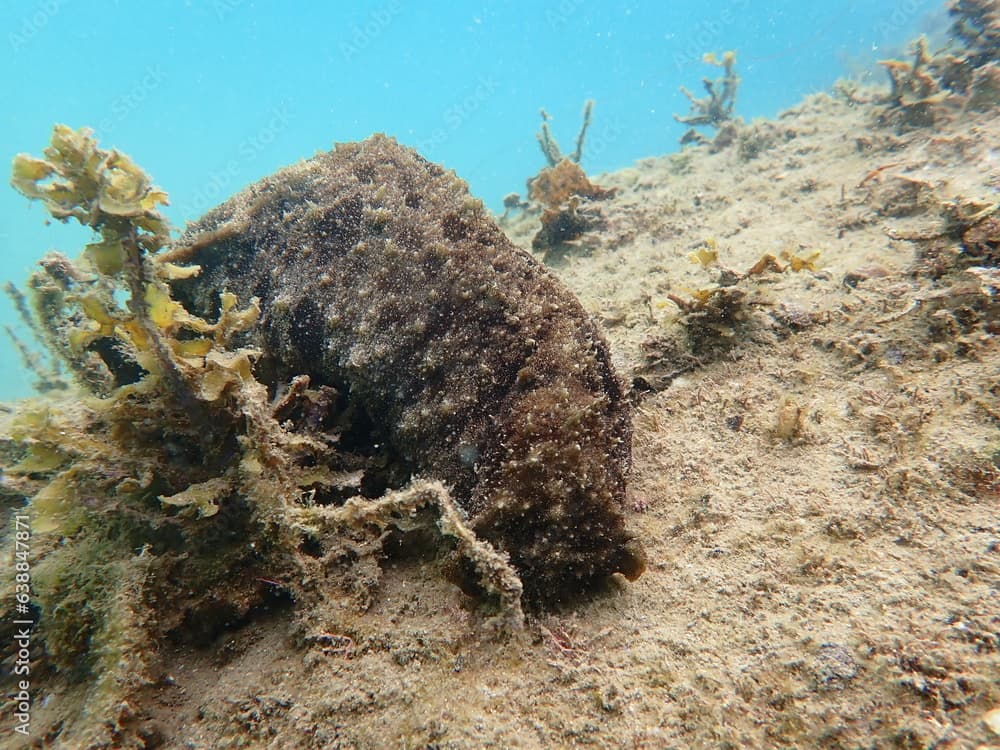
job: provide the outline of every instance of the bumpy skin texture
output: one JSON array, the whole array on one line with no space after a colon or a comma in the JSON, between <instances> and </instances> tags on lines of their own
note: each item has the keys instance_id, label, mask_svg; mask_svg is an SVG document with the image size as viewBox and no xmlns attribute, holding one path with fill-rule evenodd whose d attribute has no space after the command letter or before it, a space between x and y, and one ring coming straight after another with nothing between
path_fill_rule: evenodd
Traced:
<instances>
[{"instance_id":1,"label":"bumpy skin texture","mask_svg":"<svg viewBox=\"0 0 1000 750\"><path fill-rule=\"evenodd\" d=\"M349 394L416 472L448 482L477 534L506 551L522 576L529 599L552 603L617 571L634 580L645 566L642 549L625 528L622 511L631 450L630 411L610 362L607 343L574 296L528 254L512 245L459 178L385 136L377 135L288 167L244 190L188 228L181 245L224 227L238 227L198 250L191 259L204 267L199 278L176 283L177 296L203 314L217 308L217 292L230 289L243 299L259 296L263 313L256 343L278 367L273 376L279 379L302 373Z\"/></svg>"}]
</instances>

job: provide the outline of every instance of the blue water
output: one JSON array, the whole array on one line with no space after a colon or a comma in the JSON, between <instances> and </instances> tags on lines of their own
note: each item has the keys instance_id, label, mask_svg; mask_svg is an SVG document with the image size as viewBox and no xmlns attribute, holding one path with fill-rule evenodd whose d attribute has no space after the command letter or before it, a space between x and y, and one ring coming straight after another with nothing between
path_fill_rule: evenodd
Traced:
<instances>
[{"instance_id":1,"label":"blue water","mask_svg":"<svg viewBox=\"0 0 1000 750\"><path fill-rule=\"evenodd\" d=\"M719 1L669 0L630 2L537 1L292 3L231 0L135 2L66 0L2 1L0 155L4 163L20 151L40 153L55 122L94 127L102 145L128 152L173 198L168 214L178 227L262 175L342 141L359 140L376 131L386 132L458 172L490 207L499 209L504 194L523 191L525 180L545 164L535 141L542 106L552 115L551 127L566 151L571 150L585 99L597 101L582 165L592 174L623 167L640 158L674 151L684 129L671 115L689 111L678 85L700 91L700 79L720 72L701 63L703 52L737 49L737 71L743 79L735 111L745 118L772 116L844 75L873 68L874 59L900 54L909 40L929 28L945 29L943 3L937 0ZM44 226L45 213L8 188L0 188L0 281L22 282L42 253L53 248L75 255L89 234L77 226ZM29 394L31 382L5 337L0 342L0 400ZM0 324L15 321L11 304L0 300Z\"/></svg>"}]
</instances>

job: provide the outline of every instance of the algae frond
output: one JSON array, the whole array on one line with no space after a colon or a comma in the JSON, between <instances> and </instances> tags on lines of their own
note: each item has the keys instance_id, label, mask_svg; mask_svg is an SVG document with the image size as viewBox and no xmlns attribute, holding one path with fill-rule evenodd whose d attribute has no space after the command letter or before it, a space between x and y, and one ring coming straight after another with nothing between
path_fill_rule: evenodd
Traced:
<instances>
[{"instance_id":1,"label":"algae frond","mask_svg":"<svg viewBox=\"0 0 1000 750\"><path fill-rule=\"evenodd\" d=\"M709 126L718 129L732 120L740 78L735 72L736 52L727 50L720 59L713 53L704 54L703 63L723 68L723 75L717 79L703 78L702 83L706 91L706 97L697 97L685 87L681 85L680 90L690 102L690 114L683 116L674 114L675 120L692 128L682 137L681 144L693 142L707 142L706 138L695 131L695 127Z\"/></svg>"},{"instance_id":2,"label":"algae frond","mask_svg":"<svg viewBox=\"0 0 1000 750\"><path fill-rule=\"evenodd\" d=\"M541 110L542 123L536 137L540 147L547 160L549 167L554 167L565 159L578 164L581 159L587 131L591 123L594 101L588 99L584 104L581 127L576 138L574 151L570 154L564 155L552 134L548 123L551 118L545 109Z\"/></svg>"},{"instance_id":3,"label":"algae frond","mask_svg":"<svg viewBox=\"0 0 1000 750\"><path fill-rule=\"evenodd\" d=\"M542 226L531 242L533 249L543 253L544 262L551 264L560 260L572 248L572 244L588 231L601 227L603 222L599 209L592 203L613 196L615 189L605 189L593 183L579 165L582 154L586 133L592 118L593 100L588 100L584 105L582 125L576 140L575 151L564 156L548 125L549 116L545 110L541 110L542 124L537 139L549 165L527 181L528 194L531 200L543 208L540 220Z\"/></svg>"},{"instance_id":4,"label":"algae frond","mask_svg":"<svg viewBox=\"0 0 1000 750\"><path fill-rule=\"evenodd\" d=\"M912 43L909 60L880 60L890 79L890 91L884 101L886 105L879 115L881 124L891 124L902 130L930 126L963 110L992 112L1000 101L1000 5L994 0L954 0L949 5L949 15L954 19L950 30L951 42L943 49L932 53L926 37L920 37Z\"/></svg>"}]
</instances>

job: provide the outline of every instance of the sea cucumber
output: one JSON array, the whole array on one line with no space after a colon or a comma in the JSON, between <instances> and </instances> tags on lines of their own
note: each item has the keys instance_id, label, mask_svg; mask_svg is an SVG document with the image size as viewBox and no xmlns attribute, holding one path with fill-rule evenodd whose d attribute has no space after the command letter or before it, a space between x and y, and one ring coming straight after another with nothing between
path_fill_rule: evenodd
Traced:
<instances>
[{"instance_id":1,"label":"sea cucumber","mask_svg":"<svg viewBox=\"0 0 1000 750\"><path fill-rule=\"evenodd\" d=\"M507 553L524 581L526 599L552 604L617 572L635 580L646 566L641 543L626 529L623 508L631 455L631 410L611 364L608 343L573 294L528 253L512 245L460 178L388 137L376 134L363 142L345 144L281 170L240 192L189 227L179 243L203 272L196 278L175 282L174 293L200 315L217 309L219 291L231 290L245 300L259 296L263 316L252 343L264 352L258 374L274 388L299 373L340 391L363 415L370 441L386 440L410 476L430 476L448 483L476 533Z\"/></svg>"}]
</instances>

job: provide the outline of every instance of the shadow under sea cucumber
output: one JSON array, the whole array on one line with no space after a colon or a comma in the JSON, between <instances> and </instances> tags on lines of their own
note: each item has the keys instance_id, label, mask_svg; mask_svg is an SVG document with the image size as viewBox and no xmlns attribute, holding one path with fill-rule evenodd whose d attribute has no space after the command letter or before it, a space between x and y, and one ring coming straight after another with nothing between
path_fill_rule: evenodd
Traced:
<instances>
[{"instance_id":1,"label":"shadow under sea cucumber","mask_svg":"<svg viewBox=\"0 0 1000 750\"><path fill-rule=\"evenodd\" d=\"M258 375L274 389L300 373L337 390L363 415L371 441L385 441L408 476L430 476L448 483L475 533L506 552L523 580L527 599L552 604L616 572L637 579L646 565L642 547L626 528L622 511L631 459L631 412L612 366L607 342L573 294L527 253L512 244L460 178L388 137L376 135L287 167L245 189L190 226L177 245L203 270L198 277L174 282L174 294L199 315L218 309L218 292L230 289L243 299L259 296L263 316L251 343L263 352Z\"/></svg>"}]
</instances>

